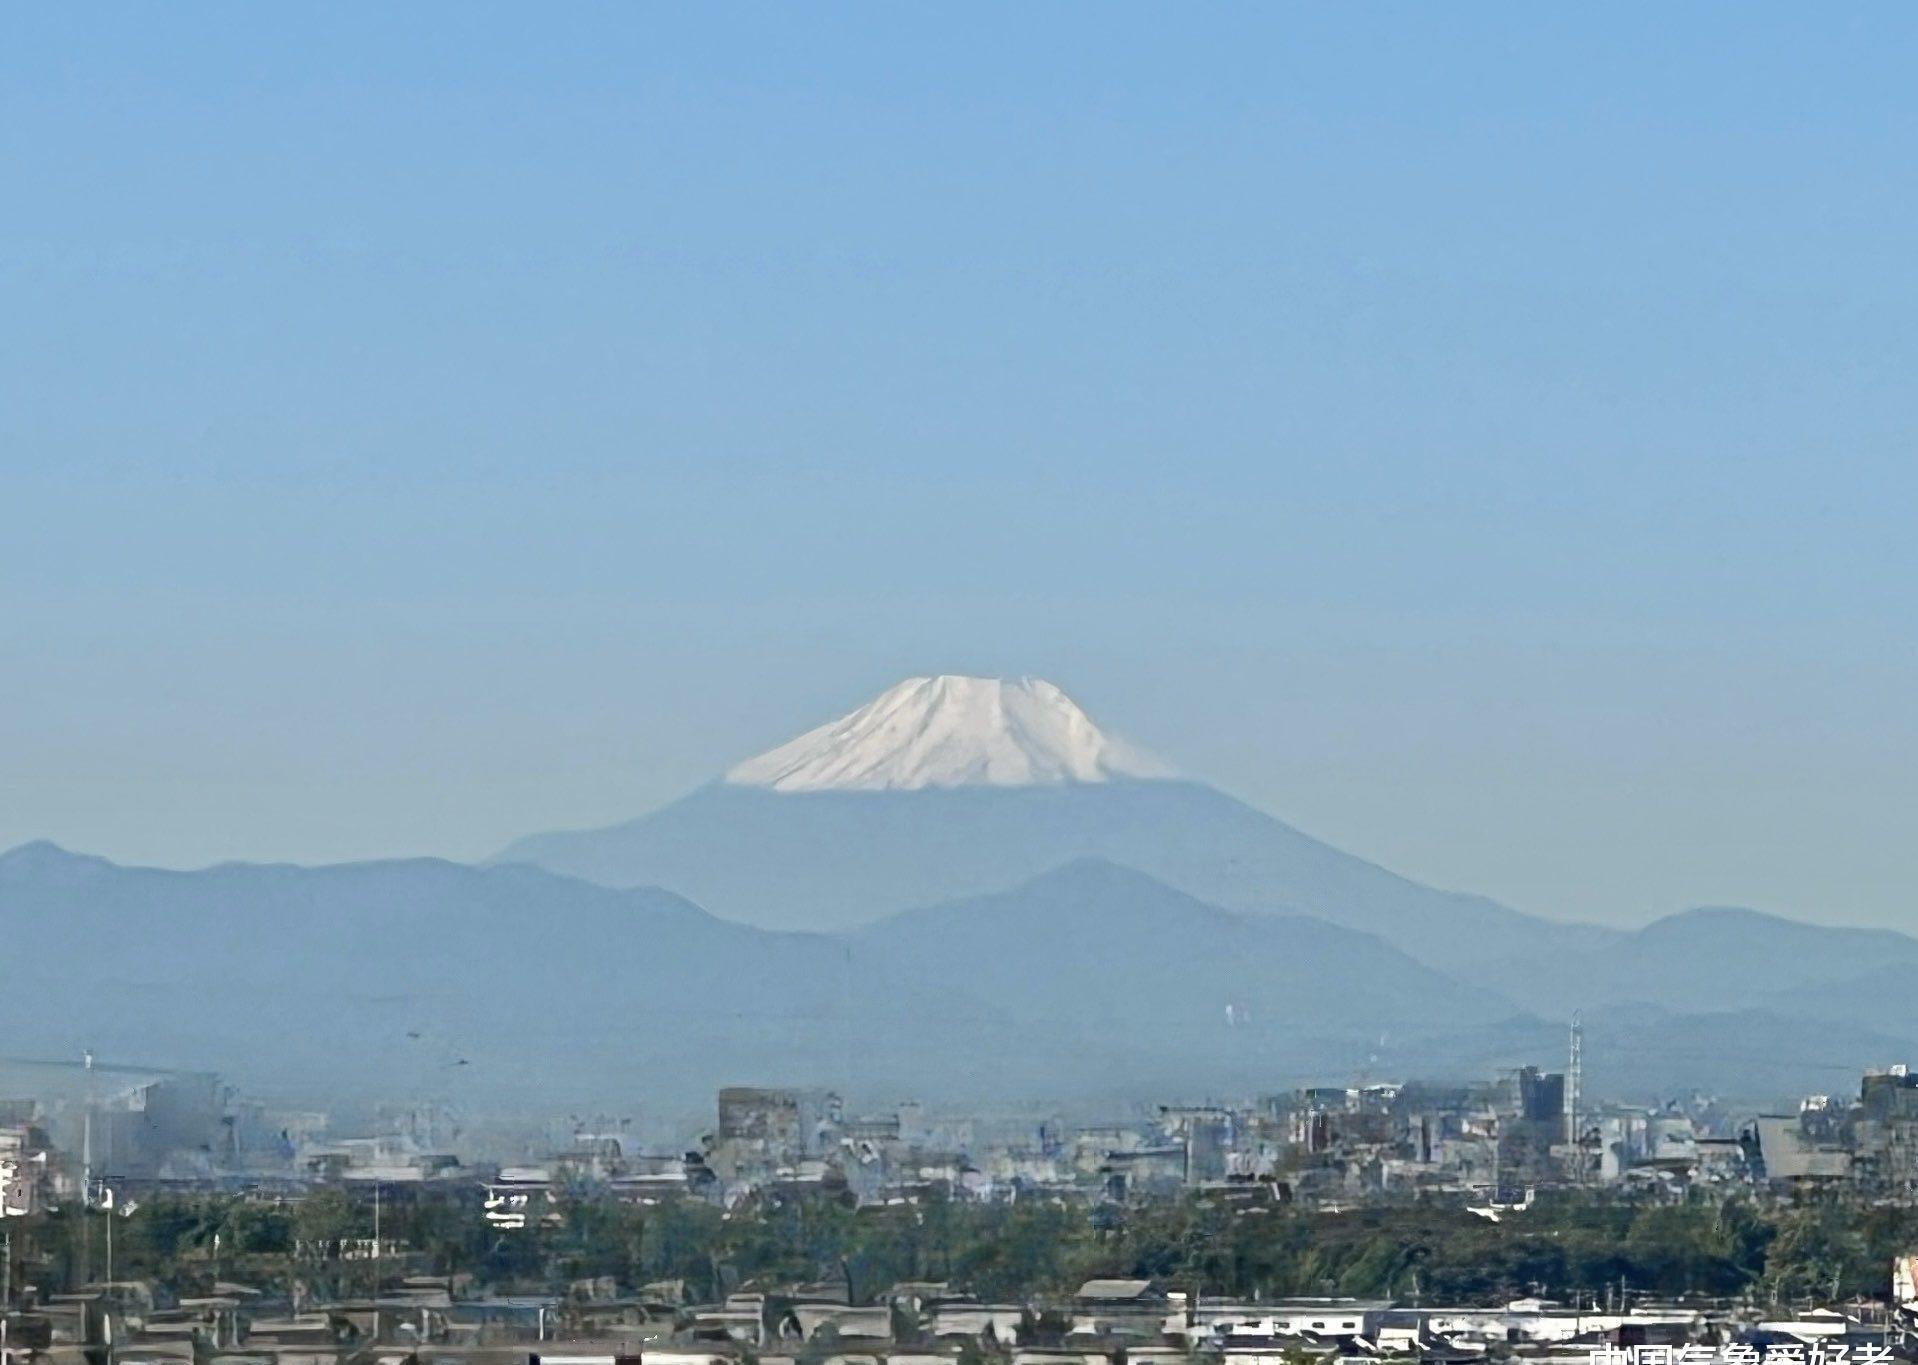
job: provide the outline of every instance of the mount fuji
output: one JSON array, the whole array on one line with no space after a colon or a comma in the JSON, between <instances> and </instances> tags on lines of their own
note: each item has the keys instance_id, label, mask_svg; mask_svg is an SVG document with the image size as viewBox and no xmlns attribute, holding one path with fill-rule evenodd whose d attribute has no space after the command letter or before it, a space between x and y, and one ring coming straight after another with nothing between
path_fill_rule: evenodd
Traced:
<instances>
[{"instance_id":1,"label":"mount fuji","mask_svg":"<svg viewBox=\"0 0 1918 1365\"><path fill-rule=\"evenodd\" d=\"M1614 1094L1665 1095L1700 1086L1763 1097L1851 1082L1860 1066L1909 1056L1918 1018L1900 988L1918 968L1918 941L1892 933L1819 927L1736 909L1691 910L1631 932L1540 919L1480 898L1431 889L1317 841L1106 734L1056 687L1037 681L921 677L754 759L649 816L606 830L528 838L484 868L421 858L316 867L230 864L184 872L126 867L38 842L0 855L0 922L19 967L0 994L0 1026L17 1048L58 1056L96 1045L152 1064L215 1067L252 1086L292 1075L301 1094L434 1095L513 1110L628 1093L696 1109L722 1081L847 1085L865 1093L1086 1102L1226 1093L1370 1074L1460 1079L1555 1055L1569 1011L1584 1010L1590 1080Z\"/></svg>"},{"instance_id":2,"label":"mount fuji","mask_svg":"<svg viewBox=\"0 0 1918 1365\"><path fill-rule=\"evenodd\" d=\"M769 928L831 931L852 928L909 907L989 895L1085 857L1120 863L1208 903L1234 910L1307 915L1381 937L1427 965L1488 985L1550 954L1595 949L1614 937L1613 931L1530 916L1484 898L1428 888L1325 844L1205 784L1178 777L1170 766L1102 729L1059 688L1046 681L946 676L908 679L849 713L729 769L721 779L645 816L607 828L531 836L508 847L495 862L522 862L613 887L665 885L722 916Z\"/></svg>"}]
</instances>

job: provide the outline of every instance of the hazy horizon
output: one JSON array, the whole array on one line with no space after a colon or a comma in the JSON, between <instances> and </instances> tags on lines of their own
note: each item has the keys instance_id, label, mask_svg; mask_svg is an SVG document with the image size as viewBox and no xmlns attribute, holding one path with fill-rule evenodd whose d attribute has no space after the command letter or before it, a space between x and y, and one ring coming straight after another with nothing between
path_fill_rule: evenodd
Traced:
<instances>
[{"instance_id":1,"label":"hazy horizon","mask_svg":"<svg viewBox=\"0 0 1918 1365\"><path fill-rule=\"evenodd\" d=\"M1036 675L1060 684L1103 726L1319 838L1415 879L1549 915L1626 925L1702 903L1916 932L1918 469L1914 463L1909 52L1918 16L1901 7L1574 11L1019 9L932 12L574 7L555 13L424 5L398 11L241 8L16 12L0 63L0 143L18 201L1 233L0 849L36 839L148 865L493 853L518 835L629 819L917 673Z\"/></svg>"}]
</instances>

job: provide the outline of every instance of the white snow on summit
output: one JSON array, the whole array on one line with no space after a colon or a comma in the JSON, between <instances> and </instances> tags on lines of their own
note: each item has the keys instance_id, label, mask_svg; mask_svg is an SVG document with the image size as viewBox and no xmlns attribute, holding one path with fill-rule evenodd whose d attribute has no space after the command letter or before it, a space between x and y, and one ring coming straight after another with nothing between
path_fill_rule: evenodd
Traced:
<instances>
[{"instance_id":1,"label":"white snow on summit","mask_svg":"<svg viewBox=\"0 0 1918 1365\"><path fill-rule=\"evenodd\" d=\"M1004 680L948 675L907 679L856 710L730 769L723 778L729 784L767 788L778 792L905 790L970 786L1018 787L1171 776L1170 770L1151 756L1105 734L1055 685L1038 679Z\"/></svg>"}]
</instances>

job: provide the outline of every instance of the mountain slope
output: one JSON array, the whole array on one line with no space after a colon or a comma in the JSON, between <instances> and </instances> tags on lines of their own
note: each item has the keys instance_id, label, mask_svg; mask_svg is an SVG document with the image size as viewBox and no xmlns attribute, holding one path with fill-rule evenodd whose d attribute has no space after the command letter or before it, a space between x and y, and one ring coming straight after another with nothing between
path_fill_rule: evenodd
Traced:
<instances>
[{"instance_id":1,"label":"mountain slope","mask_svg":"<svg viewBox=\"0 0 1918 1365\"><path fill-rule=\"evenodd\" d=\"M183 873L129 868L35 844L0 856L0 927L11 949L0 967L0 1021L14 1053L75 1056L83 1049L154 1065L220 1070L249 1090L304 1100L407 1097L517 1113L585 1103L698 1113L721 1083L835 1085L857 1096L963 1101L1039 1099L1091 1107L1122 1101L1252 1093L1361 1075L1465 1079L1562 1056L1565 1011L1606 982L1580 985L1577 959L1543 972L1542 1018L1518 1014L1499 994L1436 972L1374 937L1305 916L1228 911L1110 862L1084 859L1004 891L914 909L843 936L772 932L716 919L670 892L603 888L527 867L470 868L428 859L307 868L234 865ZM1596 1092L1648 1097L1691 1086L1765 1094L1844 1087L1858 1068L1908 1056L1916 1027L1909 1011L1809 1013L1806 1001L1831 1003L1830 989L1735 1010L1609 1003L1587 1013L1587 1071ZM1818 967L1818 930L1787 925L1795 951L1819 973L1843 968L1842 956ZM1878 946L1884 988L1903 984L1896 943ZM1684 939L1692 964L1708 960L1714 938ZM1711 915L1663 932L1709 930Z\"/></svg>"},{"instance_id":2,"label":"mountain slope","mask_svg":"<svg viewBox=\"0 0 1918 1365\"><path fill-rule=\"evenodd\" d=\"M1124 863L1200 899L1231 909L1309 915L1384 938L1426 964L1496 983L1495 962L1597 948L1613 936L1607 930L1531 917L1483 898L1432 890L1346 854L1203 784L1166 778L1164 768L1110 737L1050 682L947 677L908 679L854 711L731 769L724 779L646 816L607 828L532 836L515 842L493 861L529 863L610 886L669 885L723 916L773 928L839 931L905 908L1006 889L1077 858Z\"/></svg>"},{"instance_id":3,"label":"mountain slope","mask_svg":"<svg viewBox=\"0 0 1918 1365\"><path fill-rule=\"evenodd\" d=\"M211 1068L306 1095L352 1092L512 1095L530 1104L617 1093L704 1090L712 1074L756 1074L763 1049L808 1024L835 1027L837 947L816 937L767 933L716 919L675 895L653 890L614 891L527 868L478 869L427 859L315 867L228 865L188 873L125 867L33 844L0 857L0 928L11 948L0 994L0 1019L14 1051L76 1055L82 1047L163 1064Z\"/></svg>"},{"instance_id":4,"label":"mountain slope","mask_svg":"<svg viewBox=\"0 0 1918 1365\"><path fill-rule=\"evenodd\" d=\"M307 868L232 864L189 873L130 868L33 845L0 858L0 928L16 948L0 999L0 1022L15 1049L69 1056L85 1047L156 1064L218 1069L250 1086L295 1095L423 1095L514 1108L615 1099L699 1106L720 1083L832 1084L888 1093L971 1099L1180 1094L1218 1085L1260 1089L1277 1078L1349 1073L1394 1029L1445 1032L1507 1018L1506 1003L1460 987L1372 938L1308 919L1231 914L1113 865L1084 861L984 901L922 909L846 938L771 932L718 920L669 892L611 890L524 867L477 869L426 859Z\"/></svg>"},{"instance_id":5,"label":"mountain slope","mask_svg":"<svg viewBox=\"0 0 1918 1365\"><path fill-rule=\"evenodd\" d=\"M711 784L652 814L608 829L523 838L498 856L610 885L669 885L720 915L770 927L832 930L852 927L903 908L1002 890L1077 858L1100 858L1130 866L1200 899L1231 909L1307 914L1382 937L1425 963L1460 975L1482 973L1481 964L1524 955L1581 950L1610 940L1613 931L1536 919L1483 898L1429 889L1321 842L1212 788L1185 781L1112 781L1023 787L789 793Z\"/></svg>"},{"instance_id":6,"label":"mountain slope","mask_svg":"<svg viewBox=\"0 0 1918 1365\"><path fill-rule=\"evenodd\" d=\"M1092 1089L1112 1099L1253 1092L1318 1076L1353 1076L1389 1056L1400 1034L1425 1033L1433 1041L1511 1019L1509 1003L1443 977L1378 940L1304 916L1230 913L1131 869L1082 858L1010 890L896 914L849 936L852 957L863 979L904 998L925 1001L956 1046L945 1063L954 1082L981 1096L999 1094L1009 1071L1047 1096Z\"/></svg>"},{"instance_id":7,"label":"mountain slope","mask_svg":"<svg viewBox=\"0 0 1918 1365\"><path fill-rule=\"evenodd\" d=\"M1832 1013L1834 989L1877 972L1903 972L1918 980L1918 940L1893 931L1814 925L1747 909L1706 907L1680 912L1585 951L1551 960L1534 955L1501 974L1511 995L1533 1008L1584 1009L1645 1004L1691 1013L1776 1009L1822 1017ZM1896 1002L1879 992L1854 1008L1837 1011L1849 1017L1894 1016Z\"/></svg>"},{"instance_id":8,"label":"mountain slope","mask_svg":"<svg viewBox=\"0 0 1918 1365\"><path fill-rule=\"evenodd\" d=\"M1025 1008L1032 999L1073 998L1083 1017L1106 1020L1134 1013L1143 998L1165 1017L1218 1023L1227 1004L1238 1003L1242 1013L1283 1012L1294 1024L1313 1019L1333 1021L1364 1005L1359 1029L1441 1021L1458 1027L1509 1017L1514 1010L1496 995L1468 989L1409 958L1379 939L1305 916L1236 913L1208 904L1130 868L1088 857L1039 876L1011 890L901 913L851 935L861 959L932 980L950 971L954 960L982 944L1006 945L988 982L992 997L1010 1008Z\"/></svg>"},{"instance_id":9,"label":"mountain slope","mask_svg":"<svg viewBox=\"0 0 1918 1365\"><path fill-rule=\"evenodd\" d=\"M1204 903L1134 870L1085 858L1006 891L901 913L851 935L855 959L872 978L924 993L959 991L948 1014L961 1029L970 1016L1014 1020L1028 1040L1046 1040L1065 1072L1082 1065L1088 1048L1117 1045L1124 1053L1117 1075L1155 1074L1170 1094L1217 1086L1257 1087L1278 1074L1346 1074L1392 1047L1401 1032L1440 1038L1510 1019L1516 1011L1499 996L1460 985L1373 937L1307 917L1235 913Z\"/></svg>"}]
</instances>

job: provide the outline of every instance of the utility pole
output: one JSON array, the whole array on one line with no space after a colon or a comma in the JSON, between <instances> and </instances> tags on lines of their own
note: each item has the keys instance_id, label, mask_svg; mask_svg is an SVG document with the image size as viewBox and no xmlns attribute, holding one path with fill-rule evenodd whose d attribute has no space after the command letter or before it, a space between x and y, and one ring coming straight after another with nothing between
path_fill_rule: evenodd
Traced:
<instances>
[{"instance_id":1,"label":"utility pole","mask_svg":"<svg viewBox=\"0 0 1918 1365\"><path fill-rule=\"evenodd\" d=\"M85 1215L91 1207L92 1195L92 1125L94 1093L94 1056L90 1049L84 1051L84 1075L81 1210L82 1247L81 1268L81 1285L91 1281L92 1275L91 1252L91 1220Z\"/></svg>"},{"instance_id":2,"label":"utility pole","mask_svg":"<svg viewBox=\"0 0 1918 1365\"><path fill-rule=\"evenodd\" d=\"M106 1310L103 1316L106 1355L109 1365L113 1363L115 1328L113 1310L114 1303L113 1276L113 1224L115 1216L115 1201L112 1190L103 1183L102 1187L104 1216L106 1221L105 1242L106 1265L105 1278L107 1286L104 1299Z\"/></svg>"},{"instance_id":3,"label":"utility pole","mask_svg":"<svg viewBox=\"0 0 1918 1365\"><path fill-rule=\"evenodd\" d=\"M374 1238L372 1262L373 1270L372 1300L374 1331L374 1342L376 1346L380 1338L380 1292L382 1211L381 1182L376 1178L374 1182Z\"/></svg>"}]
</instances>

